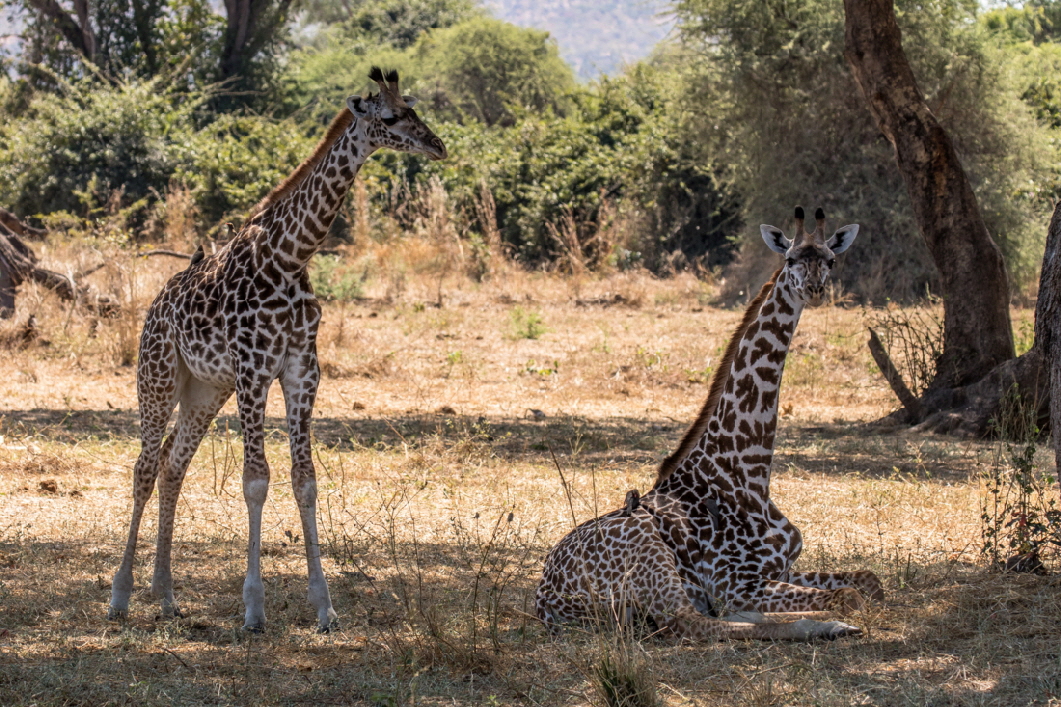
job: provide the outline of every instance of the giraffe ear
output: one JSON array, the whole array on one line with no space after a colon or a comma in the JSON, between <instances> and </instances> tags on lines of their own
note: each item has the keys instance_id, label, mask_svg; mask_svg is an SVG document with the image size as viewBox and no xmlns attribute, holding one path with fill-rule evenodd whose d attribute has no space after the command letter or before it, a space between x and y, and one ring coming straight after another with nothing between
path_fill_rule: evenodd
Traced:
<instances>
[{"instance_id":1,"label":"giraffe ear","mask_svg":"<svg viewBox=\"0 0 1061 707\"><path fill-rule=\"evenodd\" d=\"M369 111L366 102L358 95L347 97L346 104L349 110L358 118L367 118L369 115Z\"/></svg>"},{"instance_id":2,"label":"giraffe ear","mask_svg":"<svg viewBox=\"0 0 1061 707\"><path fill-rule=\"evenodd\" d=\"M841 253L848 249L858 234L859 228L859 224L850 224L838 229L825 245L835 254Z\"/></svg>"},{"instance_id":3,"label":"giraffe ear","mask_svg":"<svg viewBox=\"0 0 1061 707\"><path fill-rule=\"evenodd\" d=\"M793 243L788 239L780 229L770 225L762 224L760 228L763 239L771 250L781 254L785 254Z\"/></svg>"},{"instance_id":4,"label":"giraffe ear","mask_svg":"<svg viewBox=\"0 0 1061 707\"><path fill-rule=\"evenodd\" d=\"M403 94L402 99L408 108L412 108L418 103L418 99L414 97L410 96L404 96Z\"/></svg>"}]
</instances>

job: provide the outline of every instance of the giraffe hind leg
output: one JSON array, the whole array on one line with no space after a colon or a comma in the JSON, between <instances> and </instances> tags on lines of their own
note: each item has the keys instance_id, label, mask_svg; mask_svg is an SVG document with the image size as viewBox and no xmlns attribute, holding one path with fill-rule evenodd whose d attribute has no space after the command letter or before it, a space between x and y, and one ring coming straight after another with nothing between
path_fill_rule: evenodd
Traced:
<instances>
[{"instance_id":1,"label":"giraffe hind leg","mask_svg":"<svg viewBox=\"0 0 1061 707\"><path fill-rule=\"evenodd\" d=\"M164 348L162 359L155 370L159 372L155 377L147 377L143 364L138 374L137 389L141 420L141 451L135 464L133 475L133 504L127 540L120 565L113 579L108 614L110 621L127 617L129 602L134 583L133 572L139 529L145 507L153 492L161 467L169 456L173 440L172 434L162 441L177 400L177 392L183 383L173 348ZM141 353L142 364L147 358Z\"/></svg>"},{"instance_id":2,"label":"giraffe hind leg","mask_svg":"<svg viewBox=\"0 0 1061 707\"><path fill-rule=\"evenodd\" d=\"M180 406L176 426L167 441L169 452L162 465L158 482L159 500L159 513L157 547L152 584L153 593L160 598L162 615L167 618L182 616L174 598L171 567L173 534L175 525L176 507L182 484L190 462L217 413L231 395L232 390L218 387L189 377L186 381L180 396Z\"/></svg>"}]
</instances>

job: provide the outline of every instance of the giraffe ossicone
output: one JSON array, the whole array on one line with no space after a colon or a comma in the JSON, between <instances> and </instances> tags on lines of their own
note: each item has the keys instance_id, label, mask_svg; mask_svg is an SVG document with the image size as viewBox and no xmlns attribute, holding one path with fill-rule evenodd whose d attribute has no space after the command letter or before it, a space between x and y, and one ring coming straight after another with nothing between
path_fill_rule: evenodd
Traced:
<instances>
[{"instance_id":1,"label":"giraffe ossicone","mask_svg":"<svg viewBox=\"0 0 1061 707\"><path fill-rule=\"evenodd\" d=\"M171 553L177 498L190 461L222 405L235 393L244 443L243 491L249 518L244 629L262 631L266 623L261 572L261 521L271 475L264 450L265 405L270 385L278 379L284 396L292 462L291 481L301 520L308 570L308 599L316 611L318 630L329 631L337 622L322 567L316 517L317 486L310 445L310 422L320 377L315 344L322 311L313 294L306 268L321 245L359 169L374 151L385 148L420 154L435 160L447 157L445 145L419 118L412 107L415 100L400 94L398 74L374 67L368 77L379 86L379 94L351 97L311 156L255 206L241 230L212 256L198 250L188 269L171 278L148 310L140 341L137 376L142 448L134 468L133 503L127 544L112 584L109 618L126 617L134 584L133 571L138 532L143 513L157 482L159 493L159 522L152 590L160 598L163 617L181 616L172 590ZM175 408L179 407L176 424L167 437L166 430Z\"/></svg>"},{"instance_id":2,"label":"giraffe ossicone","mask_svg":"<svg viewBox=\"0 0 1061 707\"><path fill-rule=\"evenodd\" d=\"M827 611L845 613L861 608L867 599L884 600L881 582L871 571L796 573L792 568L802 549L801 533L777 508L770 496L770 478L777 419L778 395L787 351L804 306L821 304L835 255L847 249L857 235L858 225L845 226L826 239L824 211L817 209L815 230L805 231L803 209L796 207L793 239L771 225L760 226L766 245L785 256L785 263L749 304L716 369L705 405L674 453L661 463L653 487L632 504L629 496L624 508L578 525L549 552L536 596L536 614L551 630L566 622L593 619L623 620L639 614L675 636L692 640L739 638L807 640L859 634L859 629L839 621L820 621Z\"/></svg>"}]
</instances>

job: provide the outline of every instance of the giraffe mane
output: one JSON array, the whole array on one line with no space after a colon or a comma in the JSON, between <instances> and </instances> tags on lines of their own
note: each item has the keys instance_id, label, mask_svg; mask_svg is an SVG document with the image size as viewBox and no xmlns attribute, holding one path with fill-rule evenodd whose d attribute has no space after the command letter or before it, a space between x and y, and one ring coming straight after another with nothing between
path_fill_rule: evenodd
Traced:
<instances>
[{"instance_id":1,"label":"giraffe mane","mask_svg":"<svg viewBox=\"0 0 1061 707\"><path fill-rule=\"evenodd\" d=\"M732 363L736 356L740 342L744 334L757 316L763 302L769 295L777 279L783 268L779 268L763 286L758 294L747 306L740 322L730 339L722 357L712 377L707 399L697 417L683 437L677 449L660 464L657 474L656 485L666 480L678 467L705 433L708 424L717 407L731 374Z\"/></svg>"},{"instance_id":2,"label":"giraffe mane","mask_svg":"<svg viewBox=\"0 0 1061 707\"><path fill-rule=\"evenodd\" d=\"M322 160L334 144L344 132L354 121L354 114L345 106L333 120L325 134L315 148L313 153L251 209L249 216L254 216L260 214L270 206L282 200L299 186Z\"/></svg>"}]
</instances>

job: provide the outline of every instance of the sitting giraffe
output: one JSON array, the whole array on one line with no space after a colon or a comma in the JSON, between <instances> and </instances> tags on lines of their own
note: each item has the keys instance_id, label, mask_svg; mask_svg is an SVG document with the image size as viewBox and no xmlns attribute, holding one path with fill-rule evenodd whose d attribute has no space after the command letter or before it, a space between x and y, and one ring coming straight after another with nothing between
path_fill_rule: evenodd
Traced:
<instances>
[{"instance_id":1,"label":"sitting giraffe","mask_svg":"<svg viewBox=\"0 0 1061 707\"><path fill-rule=\"evenodd\" d=\"M247 570L244 586L245 629L259 633L265 627L264 594L260 565L262 509L267 496L270 472L263 447L266 400L272 382L278 379L285 399L292 462L291 480L301 519L309 575L309 601L316 610L318 630L329 631L337 621L321 565L316 519L317 491L308 431L320 376L315 345L322 310L313 295L306 268L319 249L358 170L373 152L386 147L442 160L448 154L444 145L412 110L415 99L400 94L397 73L373 68L369 76L381 88L378 96L351 96L311 156L258 204L239 233L211 256L198 250L188 269L174 276L150 306L140 341L137 380L142 449L134 469L132 514L127 544L112 586L109 616L112 620L126 616L133 584L133 567L139 524L157 479L159 491L159 522L152 590L160 597L163 617L181 616L173 595L170 560L176 503L188 464L218 411L235 391L244 443L243 492L249 515ZM162 439L177 403L180 411L173 431Z\"/></svg>"},{"instance_id":2,"label":"sitting giraffe","mask_svg":"<svg viewBox=\"0 0 1061 707\"><path fill-rule=\"evenodd\" d=\"M800 573L791 570L802 549L801 534L770 500L770 473L777 420L778 393L787 351L803 308L820 304L835 255L847 250L857 234L858 225L844 226L826 241L823 210L817 209L815 231L804 231L804 211L797 207L793 242L774 226L763 225L760 230L768 246L787 260L749 305L716 370L705 405L674 454L661 463L654 486L633 505L579 525L549 552L536 598L536 614L550 629L560 622L590 618L602 611L611 616L621 609L642 614L679 637L700 640L728 637L801 639L847 635L860 630L839 622L733 623L709 617L735 612L844 612L860 608L866 597L883 600L882 584L872 572Z\"/></svg>"}]
</instances>

